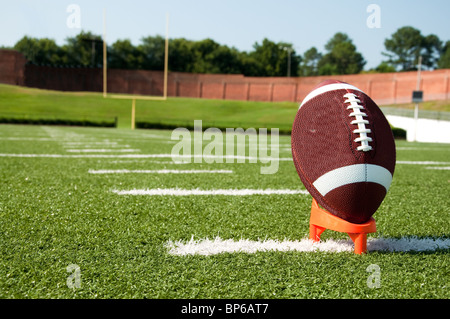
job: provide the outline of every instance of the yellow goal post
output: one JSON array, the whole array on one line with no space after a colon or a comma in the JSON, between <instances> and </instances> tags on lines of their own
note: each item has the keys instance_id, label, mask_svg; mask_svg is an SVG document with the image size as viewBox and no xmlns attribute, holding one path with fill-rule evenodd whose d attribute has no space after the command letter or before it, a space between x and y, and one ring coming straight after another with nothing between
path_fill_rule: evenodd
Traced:
<instances>
[{"instance_id":1,"label":"yellow goal post","mask_svg":"<svg viewBox=\"0 0 450 319\"><path fill-rule=\"evenodd\" d=\"M168 74L168 60L169 40L168 36L169 28L169 14L166 14L166 32L165 41L164 64L164 71L163 92L163 96L148 96L142 95L120 94L107 94L107 56L106 33L106 11L103 9L103 98L126 99L132 101L131 114L131 129L135 129L135 112L136 100L158 100L163 101L167 100Z\"/></svg>"}]
</instances>

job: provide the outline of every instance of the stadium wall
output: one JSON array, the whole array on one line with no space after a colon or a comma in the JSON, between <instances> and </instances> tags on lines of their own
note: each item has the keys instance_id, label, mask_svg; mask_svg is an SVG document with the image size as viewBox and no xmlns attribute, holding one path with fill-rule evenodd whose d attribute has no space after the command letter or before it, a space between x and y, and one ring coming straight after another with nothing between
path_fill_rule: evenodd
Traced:
<instances>
[{"instance_id":1,"label":"stadium wall","mask_svg":"<svg viewBox=\"0 0 450 319\"><path fill-rule=\"evenodd\" d=\"M14 50L10 50L0 49L0 83L3 83L15 85L24 85L24 75L25 65L27 61L25 57L20 53Z\"/></svg>"},{"instance_id":2,"label":"stadium wall","mask_svg":"<svg viewBox=\"0 0 450 319\"><path fill-rule=\"evenodd\" d=\"M406 72L309 77L248 77L241 75L207 74L196 74L177 72L168 72L168 96L219 99L280 102L282 101L299 102L322 80L332 78L350 83L358 87L370 96L380 105L387 105L411 102L412 91L416 89L417 81L417 72ZM41 66L28 63L21 53L10 50L0 50L0 83L5 83L47 89L67 91L93 91L102 92L102 68ZM108 69L107 93L139 94L146 95L163 95L163 85L164 77L162 71ZM450 99L450 69L423 71L421 75L420 89L424 91L424 100L443 100Z\"/></svg>"}]
</instances>

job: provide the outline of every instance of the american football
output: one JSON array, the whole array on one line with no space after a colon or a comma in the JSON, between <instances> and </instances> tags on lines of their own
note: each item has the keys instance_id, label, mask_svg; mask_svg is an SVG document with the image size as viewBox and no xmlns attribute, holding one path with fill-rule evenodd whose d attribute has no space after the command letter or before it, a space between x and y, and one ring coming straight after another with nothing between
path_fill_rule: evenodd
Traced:
<instances>
[{"instance_id":1,"label":"american football","mask_svg":"<svg viewBox=\"0 0 450 319\"><path fill-rule=\"evenodd\" d=\"M291 144L294 163L301 180L307 189L320 205L331 213L351 223L365 223L374 214L382 202L390 186L394 172L396 159L396 153L393 135L389 124L382 112L373 100L361 90L347 83L334 80L327 80L322 82L305 97L298 110L293 124Z\"/></svg>"},{"instance_id":2,"label":"american football","mask_svg":"<svg viewBox=\"0 0 450 319\"><path fill-rule=\"evenodd\" d=\"M331 1L193 1L166 0L162 1L66 1L24 0L2 2L0 9L0 45L0 299L153 299L151 312L164 312L168 318L186 315L247 315L283 318L302 311L303 299L448 299L450 242L450 1ZM348 315L357 315L353 308L344 308ZM17 311L16 302L11 303L11 311Z\"/></svg>"}]
</instances>

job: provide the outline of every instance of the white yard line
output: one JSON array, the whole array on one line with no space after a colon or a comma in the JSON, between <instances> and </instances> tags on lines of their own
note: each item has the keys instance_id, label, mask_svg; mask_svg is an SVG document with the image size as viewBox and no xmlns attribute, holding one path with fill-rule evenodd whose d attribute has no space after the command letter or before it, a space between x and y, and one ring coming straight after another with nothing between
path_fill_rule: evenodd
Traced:
<instances>
[{"instance_id":1,"label":"white yard line","mask_svg":"<svg viewBox=\"0 0 450 319\"><path fill-rule=\"evenodd\" d=\"M138 149L68 149L65 151L75 153L97 153L116 152L124 152L122 153L131 152L139 152L142 150Z\"/></svg>"},{"instance_id":2,"label":"white yard line","mask_svg":"<svg viewBox=\"0 0 450 319\"><path fill-rule=\"evenodd\" d=\"M89 143L79 144L71 144L63 143L63 147L71 149L92 149L98 147L104 147L109 149L114 148L125 148L123 149L131 148L131 146L130 145L118 144L102 144L104 143L98 144Z\"/></svg>"},{"instance_id":3,"label":"white yard line","mask_svg":"<svg viewBox=\"0 0 450 319\"><path fill-rule=\"evenodd\" d=\"M66 154L7 154L1 153L0 157L12 157L35 158L169 158L172 156L169 154L117 154L113 155L101 154L82 154L78 155Z\"/></svg>"},{"instance_id":4,"label":"white yard line","mask_svg":"<svg viewBox=\"0 0 450 319\"><path fill-rule=\"evenodd\" d=\"M0 153L0 157L13 157L36 158L139 158L143 159L148 158L163 158L186 159L202 158L209 159L237 159L260 161L293 161L292 157L282 157L278 158L266 157L258 157L234 155L225 155L221 156L211 155L185 155L159 154L116 154L112 155L106 154L28 154L6 153ZM426 161L397 161L396 164L421 165L450 165L450 162ZM86 150L75 149L66 151L71 152L116 152L139 151L141 150L119 150L115 149L93 150Z\"/></svg>"},{"instance_id":5,"label":"white yard line","mask_svg":"<svg viewBox=\"0 0 450 319\"><path fill-rule=\"evenodd\" d=\"M136 195L159 196L177 196L208 195L242 196L259 195L281 195L304 194L309 194L309 192L305 190L276 189L216 189L212 190L190 189L180 189L176 188L164 189L156 188L158 189L143 189L121 190L113 190L113 192L119 195Z\"/></svg>"},{"instance_id":6,"label":"white yard line","mask_svg":"<svg viewBox=\"0 0 450 319\"><path fill-rule=\"evenodd\" d=\"M440 148L422 147L396 147L396 150L402 150L419 151L427 150L438 151L447 151L450 149L444 147Z\"/></svg>"},{"instance_id":7,"label":"white yard line","mask_svg":"<svg viewBox=\"0 0 450 319\"><path fill-rule=\"evenodd\" d=\"M117 164L126 163L144 163L149 164L147 163L166 164L173 164L177 165L182 164L186 165L187 164L191 164L187 162L183 162L165 161L152 160L142 159L128 159L130 160L124 159L126 160L118 160L108 161L108 163L113 163Z\"/></svg>"},{"instance_id":8,"label":"white yard line","mask_svg":"<svg viewBox=\"0 0 450 319\"><path fill-rule=\"evenodd\" d=\"M80 149L78 150L87 149L92 149L96 147L99 147L100 145L97 145L86 144L84 145L62 145L64 148L69 149ZM115 149L128 149L132 147L129 145L117 145L113 144L109 145L110 144L101 145L101 146L111 149L112 152Z\"/></svg>"},{"instance_id":9,"label":"white yard line","mask_svg":"<svg viewBox=\"0 0 450 319\"><path fill-rule=\"evenodd\" d=\"M397 161L396 164L401 164L418 165L449 165L450 163L450 162L446 162L428 161Z\"/></svg>"},{"instance_id":10,"label":"white yard line","mask_svg":"<svg viewBox=\"0 0 450 319\"><path fill-rule=\"evenodd\" d=\"M186 242L180 241L170 241L165 244L169 254L182 256L187 255L212 255L224 253L252 253L268 251L279 251L283 252L287 251L308 252L322 251L329 252L350 252L354 250L354 243L350 240L329 240L314 242L309 239L293 240L295 241L287 240L282 241L276 240L268 240L258 241L243 239L237 240L229 239L225 240L218 237L214 239L192 240ZM446 238L438 238L436 239L428 238L404 237L399 239L391 238L369 238L367 242L367 247L368 251L384 251L397 252L420 251L433 251L439 249L450 249L450 239Z\"/></svg>"},{"instance_id":11,"label":"white yard line","mask_svg":"<svg viewBox=\"0 0 450 319\"><path fill-rule=\"evenodd\" d=\"M219 173L217 174L224 173L233 173L233 170L172 170L168 169L154 170L130 170L126 169L114 170L109 170L103 169L105 170L89 170L88 172L91 174L120 174L135 173L140 174L138 173L145 174L194 174L209 173L214 174Z\"/></svg>"},{"instance_id":12,"label":"white yard line","mask_svg":"<svg viewBox=\"0 0 450 319\"><path fill-rule=\"evenodd\" d=\"M445 166L443 167L426 167L426 169L441 170L450 170L450 167L449 166Z\"/></svg>"},{"instance_id":13,"label":"white yard line","mask_svg":"<svg viewBox=\"0 0 450 319\"><path fill-rule=\"evenodd\" d=\"M117 142L105 141L101 142L97 141L98 142L92 142L86 141L84 142L63 142L64 144L69 145L111 145L118 145L118 143Z\"/></svg>"},{"instance_id":14,"label":"white yard line","mask_svg":"<svg viewBox=\"0 0 450 319\"><path fill-rule=\"evenodd\" d=\"M118 154L114 155L100 154L82 154L78 155L66 154L26 154L0 153L0 157L13 157L36 158L165 158L188 159L199 158L199 157L211 159L237 159L267 161L292 161L292 157L279 158L263 157L256 157L246 156L232 155L218 156L212 155L208 156L196 155L176 155L172 156L172 154Z\"/></svg>"},{"instance_id":15,"label":"white yard line","mask_svg":"<svg viewBox=\"0 0 450 319\"><path fill-rule=\"evenodd\" d=\"M0 137L0 140L15 140L32 141L56 141L52 138L44 137Z\"/></svg>"}]
</instances>

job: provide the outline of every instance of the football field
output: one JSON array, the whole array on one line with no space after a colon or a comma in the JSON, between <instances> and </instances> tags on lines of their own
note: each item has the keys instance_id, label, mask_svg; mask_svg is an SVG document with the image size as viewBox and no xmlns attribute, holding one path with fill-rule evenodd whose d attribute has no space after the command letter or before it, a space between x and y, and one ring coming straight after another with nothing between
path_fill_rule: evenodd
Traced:
<instances>
[{"instance_id":1,"label":"football field","mask_svg":"<svg viewBox=\"0 0 450 319\"><path fill-rule=\"evenodd\" d=\"M272 146L280 152L275 174L262 174L261 169L271 163L238 156L203 158L184 157L174 160L171 155L177 141L171 139L172 130L140 130L46 126L0 125L0 298L239 298L290 299L333 298L450 298L450 145L397 142L397 163L391 188L375 216L378 232L368 235L368 255L355 255L352 251L352 243L346 234L326 230L320 243L314 244L308 240L311 198L300 181L292 161L289 135L280 135L276 145L268 145L267 156Z\"/></svg>"}]
</instances>

